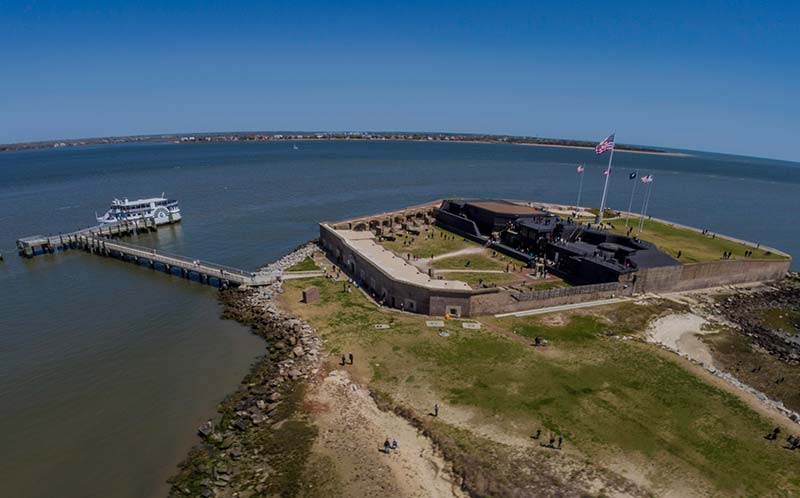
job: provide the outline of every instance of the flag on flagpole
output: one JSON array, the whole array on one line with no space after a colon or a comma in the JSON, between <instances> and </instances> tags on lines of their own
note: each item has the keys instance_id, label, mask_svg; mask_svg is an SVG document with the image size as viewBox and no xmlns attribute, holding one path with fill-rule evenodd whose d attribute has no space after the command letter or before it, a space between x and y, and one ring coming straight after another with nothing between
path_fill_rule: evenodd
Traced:
<instances>
[{"instance_id":1,"label":"flag on flagpole","mask_svg":"<svg viewBox=\"0 0 800 498\"><path fill-rule=\"evenodd\" d=\"M610 175L610 168L608 168L603 171L603 175L608 176Z\"/></svg>"},{"instance_id":2,"label":"flag on flagpole","mask_svg":"<svg viewBox=\"0 0 800 498\"><path fill-rule=\"evenodd\" d=\"M649 183L653 182L654 177L652 176L654 175L645 175L640 178L643 184L644 183Z\"/></svg>"},{"instance_id":3,"label":"flag on flagpole","mask_svg":"<svg viewBox=\"0 0 800 498\"><path fill-rule=\"evenodd\" d=\"M637 171L634 171L629 174L629 179L632 180L636 178L637 176Z\"/></svg>"},{"instance_id":4,"label":"flag on flagpole","mask_svg":"<svg viewBox=\"0 0 800 498\"><path fill-rule=\"evenodd\" d=\"M583 173L585 169L584 166L585 165L580 165L578 166L577 167L577 173Z\"/></svg>"},{"instance_id":5,"label":"flag on flagpole","mask_svg":"<svg viewBox=\"0 0 800 498\"><path fill-rule=\"evenodd\" d=\"M614 145L615 134L612 134L596 145L596 154L601 154L609 150L613 151Z\"/></svg>"}]
</instances>

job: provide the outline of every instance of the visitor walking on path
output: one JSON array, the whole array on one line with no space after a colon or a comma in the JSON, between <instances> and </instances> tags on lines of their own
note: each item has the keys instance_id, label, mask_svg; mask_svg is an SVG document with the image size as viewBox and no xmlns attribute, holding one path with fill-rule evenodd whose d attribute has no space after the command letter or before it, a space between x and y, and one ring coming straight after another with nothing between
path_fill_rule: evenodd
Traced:
<instances>
[{"instance_id":1,"label":"visitor walking on path","mask_svg":"<svg viewBox=\"0 0 800 498\"><path fill-rule=\"evenodd\" d=\"M346 359L344 354L342 354L341 359L341 364L342 366L346 365Z\"/></svg>"},{"instance_id":2,"label":"visitor walking on path","mask_svg":"<svg viewBox=\"0 0 800 498\"><path fill-rule=\"evenodd\" d=\"M438 417L439 410L439 406L438 402L434 404L434 417Z\"/></svg>"},{"instance_id":3,"label":"visitor walking on path","mask_svg":"<svg viewBox=\"0 0 800 498\"><path fill-rule=\"evenodd\" d=\"M354 356L352 352L350 352L348 356L349 356L349 363L351 366L354 362Z\"/></svg>"}]
</instances>

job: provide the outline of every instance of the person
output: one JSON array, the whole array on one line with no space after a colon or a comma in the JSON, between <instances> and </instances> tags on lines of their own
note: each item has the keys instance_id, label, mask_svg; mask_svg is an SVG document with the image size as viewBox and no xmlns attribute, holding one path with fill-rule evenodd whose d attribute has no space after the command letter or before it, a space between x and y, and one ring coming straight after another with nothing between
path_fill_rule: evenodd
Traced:
<instances>
[{"instance_id":1,"label":"person","mask_svg":"<svg viewBox=\"0 0 800 498\"><path fill-rule=\"evenodd\" d=\"M434 406L434 417L438 417L439 407L438 401Z\"/></svg>"},{"instance_id":2,"label":"person","mask_svg":"<svg viewBox=\"0 0 800 498\"><path fill-rule=\"evenodd\" d=\"M536 434L534 437L534 439L540 439L541 434L541 430L539 429L537 429Z\"/></svg>"},{"instance_id":3,"label":"person","mask_svg":"<svg viewBox=\"0 0 800 498\"><path fill-rule=\"evenodd\" d=\"M342 353L341 360L341 365L345 365L346 363L345 355L343 354Z\"/></svg>"},{"instance_id":4,"label":"person","mask_svg":"<svg viewBox=\"0 0 800 498\"><path fill-rule=\"evenodd\" d=\"M396 450L398 449L398 442L394 439L392 440L391 449Z\"/></svg>"},{"instance_id":5,"label":"person","mask_svg":"<svg viewBox=\"0 0 800 498\"><path fill-rule=\"evenodd\" d=\"M681 259L680 258L682 254L682 252L680 249L677 254L677 259Z\"/></svg>"},{"instance_id":6,"label":"person","mask_svg":"<svg viewBox=\"0 0 800 498\"><path fill-rule=\"evenodd\" d=\"M384 446L384 452L388 454L390 450L391 446L391 444L388 437L385 439Z\"/></svg>"},{"instance_id":7,"label":"person","mask_svg":"<svg viewBox=\"0 0 800 498\"><path fill-rule=\"evenodd\" d=\"M563 439L561 435L559 435L558 438L558 444L557 448L560 450L562 446L562 443Z\"/></svg>"},{"instance_id":8,"label":"person","mask_svg":"<svg viewBox=\"0 0 800 498\"><path fill-rule=\"evenodd\" d=\"M352 365L354 361L354 356L352 352L351 351L348 355L349 359L349 364L351 364Z\"/></svg>"},{"instance_id":9,"label":"person","mask_svg":"<svg viewBox=\"0 0 800 498\"><path fill-rule=\"evenodd\" d=\"M551 433L549 441L549 447L554 448L555 440L555 438L553 434Z\"/></svg>"}]
</instances>

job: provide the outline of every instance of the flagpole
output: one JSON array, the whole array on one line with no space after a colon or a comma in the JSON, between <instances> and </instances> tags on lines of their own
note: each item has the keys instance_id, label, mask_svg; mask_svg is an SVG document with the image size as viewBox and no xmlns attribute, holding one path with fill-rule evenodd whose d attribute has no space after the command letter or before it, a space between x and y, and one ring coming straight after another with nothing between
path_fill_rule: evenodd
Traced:
<instances>
[{"instance_id":1,"label":"flagpole","mask_svg":"<svg viewBox=\"0 0 800 498\"><path fill-rule=\"evenodd\" d=\"M614 147L612 146L609 158L609 162L606 176L604 186L601 202L600 211L598 218L598 224L602 224L607 194L607 190L610 176L611 176L611 169L614 150ZM616 140L614 136L614 143Z\"/></svg>"},{"instance_id":2,"label":"flagpole","mask_svg":"<svg viewBox=\"0 0 800 498\"><path fill-rule=\"evenodd\" d=\"M649 181L647 191L645 197L643 201L642 209L640 217L638 230L638 234L641 234L643 230L646 213L649 202L650 196L652 189L652 181Z\"/></svg>"},{"instance_id":3,"label":"flagpole","mask_svg":"<svg viewBox=\"0 0 800 498\"><path fill-rule=\"evenodd\" d=\"M584 175L585 170L580 172L579 189L577 201L576 206L576 212L580 207L580 202L582 190L582 186Z\"/></svg>"},{"instance_id":4,"label":"flagpole","mask_svg":"<svg viewBox=\"0 0 800 498\"><path fill-rule=\"evenodd\" d=\"M628 210L627 209L626 216L625 225L627 228L629 220L630 212L632 208L632 204L635 191L636 184L638 180L638 178L634 178L633 181L633 185L632 192L630 198Z\"/></svg>"}]
</instances>

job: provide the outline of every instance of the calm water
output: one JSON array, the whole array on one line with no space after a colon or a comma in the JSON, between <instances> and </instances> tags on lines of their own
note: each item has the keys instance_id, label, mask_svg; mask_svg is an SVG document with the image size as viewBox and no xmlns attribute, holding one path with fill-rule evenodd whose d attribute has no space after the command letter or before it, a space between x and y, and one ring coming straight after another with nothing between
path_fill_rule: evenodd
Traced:
<instances>
[{"instance_id":1,"label":"calm water","mask_svg":"<svg viewBox=\"0 0 800 498\"><path fill-rule=\"evenodd\" d=\"M94 211L102 212L114 196L136 198L165 193L180 200L185 221L179 226L137 238L139 243L248 269L270 261L317 234L316 222L399 207L448 196L527 198L572 203L577 193L576 163L587 163L583 194L584 204L599 204L605 160L586 150L522 146L429 143L352 142L302 142L298 151L286 143L236 144L150 144L0 153L0 249L7 259L0 266L0 418L4 423L0 457L0 482L5 496L46 497L140 497L164 495L166 478L194 440L194 429L213 413L214 405L235 385L265 345L236 323L221 321L213 289L128 265L75 252L22 260L15 255L14 240L20 236L55 233L92 224ZM778 247L800 257L800 230L794 221L800 189L800 164L709 154L671 157L618 152L610 193L610 206L626 209L631 186L626 169L656 174L650 214Z\"/></svg>"}]
</instances>

